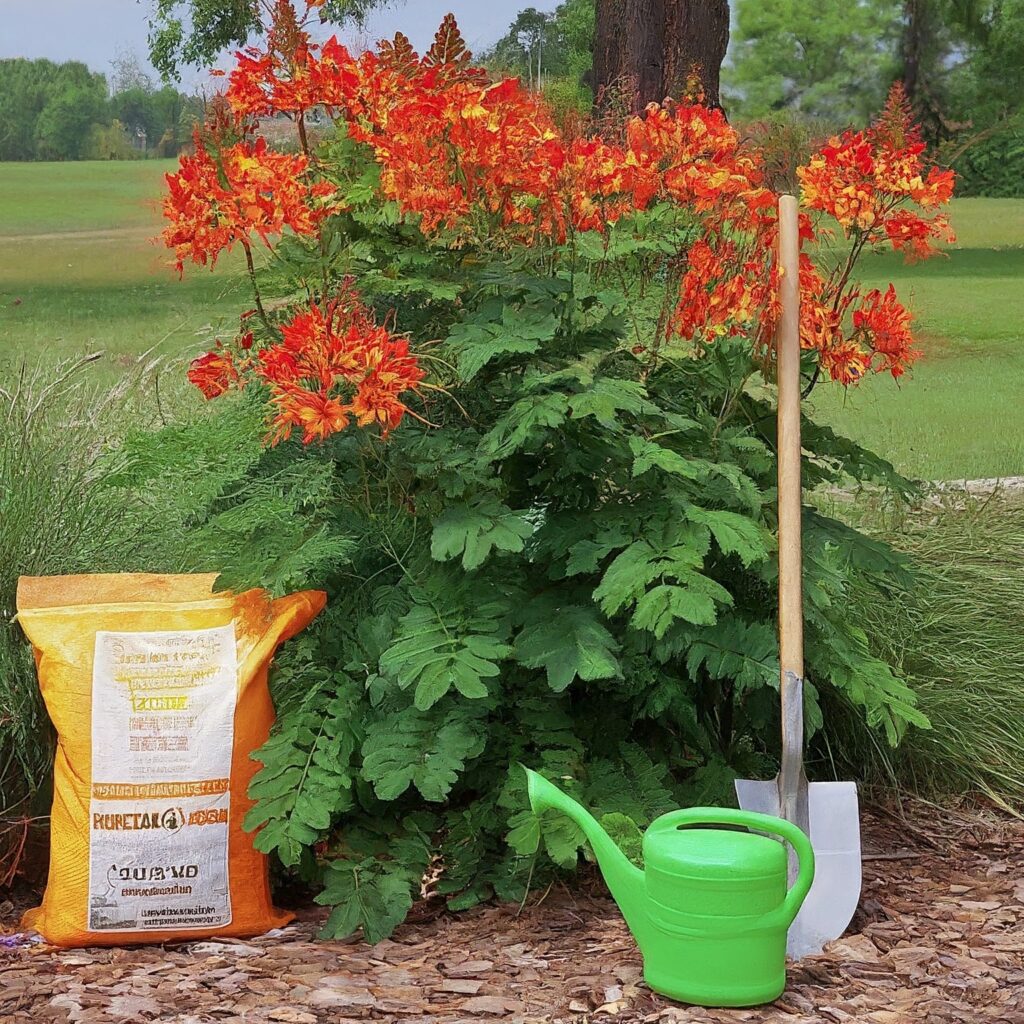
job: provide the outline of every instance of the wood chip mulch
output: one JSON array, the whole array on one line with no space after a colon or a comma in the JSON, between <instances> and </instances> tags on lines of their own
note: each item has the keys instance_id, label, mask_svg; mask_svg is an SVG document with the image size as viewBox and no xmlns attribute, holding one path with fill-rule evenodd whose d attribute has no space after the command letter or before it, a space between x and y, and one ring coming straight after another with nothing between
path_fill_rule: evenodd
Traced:
<instances>
[{"instance_id":1,"label":"wood chip mulch","mask_svg":"<svg viewBox=\"0 0 1024 1024\"><path fill-rule=\"evenodd\" d=\"M875 811L865 815L865 881L861 907L849 933L824 952L790 967L788 991L774 1005L748 1010L715 1010L675 1006L651 993L642 982L640 957L615 907L596 883L585 892L551 892L519 913L516 906L488 906L457 916L438 911L427 900L392 939L371 947L359 942L315 942L320 910L303 910L297 923L277 934L247 941L199 942L175 946L61 951L41 944L0 949L0 1020L5 1024L155 1022L201 1024L347 1024L352 1020L418 1024L570 1022L754 1022L758 1024L1024 1024L1024 824L990 815L986 818L915 805L907 814ZM0 929L9 935L17 926L9 916Z\"/></svg>"}]
</instances>

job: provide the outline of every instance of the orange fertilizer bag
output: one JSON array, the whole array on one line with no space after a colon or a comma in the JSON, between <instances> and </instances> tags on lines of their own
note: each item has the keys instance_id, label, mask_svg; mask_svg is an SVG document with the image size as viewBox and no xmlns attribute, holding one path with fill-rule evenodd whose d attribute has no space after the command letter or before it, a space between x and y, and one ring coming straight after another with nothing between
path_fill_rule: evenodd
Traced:
<instances>
[{"instance_id":1,"label":"orange fertilizer bag","mask_svg":"<svg viewBox=\"0 0 1024 1024\"><path fill-rule=\"evenodd\" d=\"M27 912L23 924L65 947L160 942L216 936L252 937L292 919L272 906L266 856L256 851L241 822L250 806L246 788L259 765L249 757L265 741L275 718L266 677L276 647L303 629L325 605L324 593L304 592L272 601L261 589L238 594L212 592L216 575L155 575L142 574L21 578L17 598L19 620L34 649L42 694L57 732L49 878L41 908Z\"/></svg>"}]
</instances>

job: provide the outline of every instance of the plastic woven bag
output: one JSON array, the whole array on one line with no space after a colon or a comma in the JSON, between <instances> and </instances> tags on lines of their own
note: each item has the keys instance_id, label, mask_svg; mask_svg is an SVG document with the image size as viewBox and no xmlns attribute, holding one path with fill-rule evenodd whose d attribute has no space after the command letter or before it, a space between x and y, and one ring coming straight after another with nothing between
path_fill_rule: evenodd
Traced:
<instances>
[{"instance_id":1,"label":"plastic woven bag","mask_svg":"<svg viewBox=\"0 0 1024 1024\"><path fill-rule=\"evenodd\" d=\"M18 617L34 648L42 695L57 732L49 878L41 908L27 912L23 924L60 946L109 945L221 936L252 936L288 922L291 916L272 907L266 857L255 850L241 823L251 803L245 793L258 764L249 757L266 739L275 718L267 684L268 667L278 645L304 628L324 606L325 594L310 591L272 600L262 591L212 593L215 575L152 575L142 574L21 578L17 597Z\"/></svg>"}]
</instances>

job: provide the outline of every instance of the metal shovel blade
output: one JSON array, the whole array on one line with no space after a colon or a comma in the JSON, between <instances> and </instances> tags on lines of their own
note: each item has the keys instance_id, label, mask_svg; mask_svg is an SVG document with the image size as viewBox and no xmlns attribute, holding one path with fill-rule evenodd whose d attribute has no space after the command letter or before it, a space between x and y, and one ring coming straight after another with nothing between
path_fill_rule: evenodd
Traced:
<instances>
[{"instance_id":1,"label":"metal shovel blade","mask_svg":"<svg viewBox=\"0 0 1024 1024\"><path fill-rule=\"evenodd\" d=\"M861 847L858 799L855 782L809 782L807 802L809 834L815 857L814 881L802 907L788 932L787 951L794 960L820 951L825 943L840 937L849 925L859 901L862 882ZM777 780L763 781L736 779L735 788L741 809L782 817Z\"/></svg>"}]
</instances>

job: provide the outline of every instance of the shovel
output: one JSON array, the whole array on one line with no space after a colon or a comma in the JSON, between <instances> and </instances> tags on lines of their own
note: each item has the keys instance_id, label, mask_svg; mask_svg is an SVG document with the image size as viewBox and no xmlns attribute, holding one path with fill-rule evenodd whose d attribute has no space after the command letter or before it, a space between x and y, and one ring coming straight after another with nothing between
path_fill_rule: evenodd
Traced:
<instances>
[{"instance_id":1,"label":"shovel","mask_svg":"<svg viewBox=\"0 0 1024 1024\"><path fill-rule=\"evenodd\" d=\"M859 902L862 881L859 813L856 786L854 782L808 782L803 768L803 642L801 561L801 487L799 291L799 251L798 200L785 194L779 203L779 247L781 318L776 341L778 382L778 432L779 609L782 728L782 753L780 773L773 781L736 780L735 787L741 809L778 816L799 827L811 839L816 867L814 881L805 901L788 932L787 951L794 960L820 951L825 943L839 937L848 926ZM791 853L789 870L791 886L797 870Z\"/></svg>"}]
</instances>

